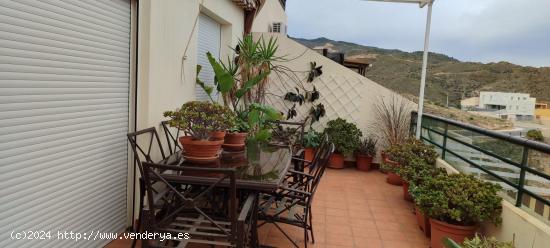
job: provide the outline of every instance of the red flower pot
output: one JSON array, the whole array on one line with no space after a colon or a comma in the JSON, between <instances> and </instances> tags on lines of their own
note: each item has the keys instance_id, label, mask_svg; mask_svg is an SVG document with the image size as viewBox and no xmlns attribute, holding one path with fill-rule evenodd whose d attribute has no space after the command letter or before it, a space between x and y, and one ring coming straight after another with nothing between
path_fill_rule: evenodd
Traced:
<instances>
[{"instance_id":1,"label":"red flower pot","mask_svg":"<svg viewBox=\"0 0 550 248\"><path fill-rule=\"evenodd\" d=\"M465 238L472 238L475 234L478 226L465 226L455 225L433 219L430 218L431 232L431 248L444 248L443 241L444 238L447 237L453 240L458 243L462 243Z\"/></svg>"},{"instance_id":2,"label":"red flower pot","mask_svg":"<svg viewBox=\"0 0 550 248\"><path fill-rule=\"evenodd\" d=\"M419 227L424 233L426 237L430 237L431 235L431 228L429 218L427 217L415 206L415 213L416 217Z\"/></svg>"},{"instance_id":3,"label":"red flower pot","mask_svg":"<svg viewBox=\"0 0 550 248\"><path fill-rule=\"evenodd\" d=\"M239 145L244 145L248 133L244 132L242 133L229 133L225 134L224 140L224 144Z\"/></svg>"},{"instance_id":4,"label":"red flower pot","mask_svg":"<svg viewBox=\"0 0 550 248\"><path fill-rule=\"evenodd\" d=\"M392 185L401 186L403 185L403 181L401 177L398 175L392 172L388 172L386 182Z\"/></svg>"},{"instance_id":5,"label":"red flower pot","mask_svg":"<svg viewBox=\"0 0 550 248\"><path fill-rule=\"evenodd\" d=\"M356 157L356 166L358 170L365 171L369 171L371 167L373 159L371 156L362 154L357 154Z\"/></svg>"},{"instance_id":6,"label":"red flower pot","mask_svg":"<svg viewBox=\"0 0 550 248\"><path fill-rule=\"evenodd\" d=\"M184 136L179 138L180 143L182 144L183 150L183 154L188 157L199 158L211 158L216 157L219 152L224 141L222 140L196 140L192 138L194 137L188 136Z\"/></svg>"},{"instance_id":7,"label":"red flower pot","mask_svg":"<svg viewBox=\"0 0 550 248\"><path fill-rule=\"evenodd\" d=\"M304 160L308 161L312 161L314 158L315 152L315 148L310 147L306 147L304 150Z\"/></svg>"},{"instance_id":8,"label":"red flower pot","mask_svg":"<svg viewBox=\"0 0 550 248\"><path fill-rule=\"evenodd\" d=\"M335 153L333 153L330 158L329 163L329 168L337 169L341 169L344 168L344 158L343 154Z\"/></svg>"},{"instance_id":9,"label":"red flower pot","mask_svg":"<svg viewBox=\"0 0 550 248\"><path fill-rule=\"evenodd\" d=\"M210 133L211 138L217 140L224 140L225 134L226 136L226 131L214 131Z\"/></svg>"},{"instance_id":10,"label":"red flower pot","mask_svg":"<svg viewBox=\"0 0 550 248\"><path fill-rule=\"evenodd\" d=\"M403 196L406 201L408 201L412 202L413 200L413 199L409 192L409 183L405 181L403 181L403 186L402 184L403 190Z\"/></svg>"}]
</instances>

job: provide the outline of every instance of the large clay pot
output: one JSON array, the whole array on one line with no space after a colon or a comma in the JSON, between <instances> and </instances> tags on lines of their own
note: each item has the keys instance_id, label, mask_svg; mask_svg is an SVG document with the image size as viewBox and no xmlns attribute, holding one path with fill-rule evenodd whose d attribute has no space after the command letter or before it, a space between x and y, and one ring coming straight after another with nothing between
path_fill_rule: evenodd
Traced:
<instances>
[{"instance_id":1,"label":"large clay pot","mask_svg":"<svg viewBox=\"0 0 550 248\"><path fill-rule=\"evenodd\" d=\"M475 234L478 226L463 226L455 225L433 219L430 218L431 232L431 248L444 248L442 241L446 236L447 237L453 240L458 243L462 243L465 238L472 238Z\"/></svg>"},{"instance_id":2,"label":"large clay pot","mask_svg":"<svg viewBox=\"0 0 550 248\"><path fill-rule=\"evenodd\" d=\"M419 227L424 233L426 237L430 237L431 235L431 228L429 218L427 217L415 206L415 213L416 217Z\"/></svg>"},{"instance_id":3,"label":"large clay pot","mask_svg":"<svg viewBox=\"0 0 550 248\"><path fill-rule=\"evenodd\" d=\"M392 185L401 186L403 185L403 181L401 177L398 175L392 172L388 172L386 182Z\"/></svg>"},{"instance_id":4,"label":"large clay pot","mask_svg":"<svg viewBox=\"0 0 550 248\"><path fill-rule=\"evenodd\" d=\"M365 171L369 171L371 167L373 159L371 156L362 154L357 154L356 157L356 166L358 170Z\"/></svg>"},{"instance_id":5,"label":"large clay pot","mask_svg":"<svg viewBox=\"0 0 550 248\"><path fill-rule=\"evenodd\" d=\"M244 145L247 137L248 133L245 132L241 133L234 133L230 132L230 133L225 134L224 140L224 144L239 145Z\"/></svg>"},{"instance_id":6,"label":"large clay pot","mask_svg":"<svg viewBox=\"0 0 550 248\"><path fill-rule=\"evenodd\" d=\"M315 148L310 147L306 147L304 150L304 160L308 161L312 161L314 158L315 152Z\"/></svg>"},{"instance_id":7,"label":"large clay pot","mask_svg":"<svg viewBox=\"0 0 550 248\"><path fill-rule=\"evenodd\" d=\"M344 158L343 154L335 153L333 153L330 158L329 163L329 168L337 169L341 169L344 168Z\"/></svg>"},{"instance_id":8,"label":"large clay pot","mask_svg":"<svg viewBox=\"0 0 550 248\"><path fill-rule=\"evenodd\" d=\"M410 201L411 202L413 201L413 197L410 195L409 190L409 183L403 180L403 196L406 201Z\"/></svg>"},{"instance_id":9,"label":"large clay pot","mask_svg":"<svg viewBox=\"0 0 550 248\"><path fill-rule=\"evenodd\" d=\"M213 158L217 156L219 152L224 141L222 140L195 140L190 136L184 136L179 138L180 143L182 144L184 156L196 158Z\"/></svg>"},{"instance_id":10,"label":"large clay pot","mask_svg":"<svg viewBox=\"0 0 550 248\"><path fill-rule=\"evenodd\" d=\"M217 140L224 140L225 134L226 136L226 131L214 131L210 133L211 138Z\"/></svg>"}]
</instances>

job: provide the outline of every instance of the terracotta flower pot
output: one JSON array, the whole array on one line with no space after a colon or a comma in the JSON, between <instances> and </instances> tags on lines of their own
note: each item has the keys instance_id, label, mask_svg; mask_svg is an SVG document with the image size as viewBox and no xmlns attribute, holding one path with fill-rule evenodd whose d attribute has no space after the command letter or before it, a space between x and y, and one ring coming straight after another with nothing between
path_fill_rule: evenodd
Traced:
<instances>
[{"instance_id":1,"label":"terracotta flower pot","mask_svg":"<svg viewBox=\"0 0 550 248\"><path fill-rule=\"evenodd\" d=\"M463 226L455 225L433 219L430 218L431 232L431 248L445 248L441 241L446 237L447 237L453 240L458 243L462 243L465 238L472 238L475 234L478 226Z\"/></svg>"},{"instance_id":2,"label":"terracotta flower pot","mask_svg":"<svg viewBox=\"0 0 550 248\"><path fill-rule=\"evenodd\" d=\"M224 140L225 134L226 136L226 131L214 131L210 133L211 138L217 140Z\"/></svg>"},{"instance_id":3,"label":"terracotta flower pot","mask_svg":"<svg viewBox=\"0 0 550 248\"><path fill-rule=\"evenodd\" d=\"M244 145L247 137L248 133L245 132L241 133L230 133L232 132L225 134L224 140L224 144Z\"/></svg>"},{"instance_id":4,"label":"terracotta flower pot","mask_svg":"<svg viewBox=\"0 0 550 248\"><path fill-rule=\"evenodd\" d=\"M409 190L409 183L405 181L403 181L403 196L406 201L410 201L411 202L413 201L413 197L410 195Z\"/></svg>"},{"instance_id":5,"label":"terracotta flower pot","mask_svg":"<svg viewBox=\"0 0 550 248\"><path fill-rule=\"evenodd\" d=\"M392 172L388 172L386 182L392 185L400 186L403 185L403 181L401 177L398 175Z\"/></svg>"},{"instance_id":6,"label":"terracotta flower pot","mask_svg":"<svg viewBox=\"0 0 550 248\"><path fill-rule=\"evenodd\" d=\"M415 206L415 213L416 217L419 227L424 233L426 237L430 237L431 235L431 228L429 218L427 217Z\"/></svg>"},{"instance_id":7,"label":"terracotta flower pot","mask_svg":"<svg viewBox=\"0 0 550 248\"><path fill-rule=\"evenodd\" d=\"M211 158L216 157L221 149L222 143L223 145L223 140L195 140L190 136L184 136L179 138L180 143L182 144L183 149L183 153L185 156L197 158Z\"/></svg>"},{"instance_id":8,"label":"terracotta flower pot","mask_svg":"<svg viewBox=\"0 0 550 248\"><path fill-rule=\"evenodd\" d=\"M371 156L362 154L357 154L356 157L356 166L358 170L365 171L369 171L371 167L373 159Z\"/></svg>"},{"instance_id":9,"label":"terracotta flower pot","mask_svg":"<svg viewBox=\"0 0 550 248\"><path fill-rule=\"evenodd\" d=\"M306 147L304 150L304 160L311 161L314 159L315 152L315 148L310 147Z\"/></svg>"},{"instance_id":10,"label":"terracotta flower pot","mask_svg":"<svg viewBox=\"0 0 550 248\"><path fill-rule=\"evenodd\" d=\"M329 168L337 169L341 169L344 168L344 158L343 154L335 153L333 153L330 158L329 163Z\"/></svg>"}]
</instances>

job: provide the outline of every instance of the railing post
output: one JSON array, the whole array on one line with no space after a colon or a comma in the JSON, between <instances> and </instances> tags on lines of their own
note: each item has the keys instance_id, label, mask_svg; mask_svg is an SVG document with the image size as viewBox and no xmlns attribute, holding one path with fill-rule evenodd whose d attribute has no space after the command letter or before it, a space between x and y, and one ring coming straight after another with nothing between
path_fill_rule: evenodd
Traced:
<instances>
[{"instance_id":1,"label":"railing post","mask_svg":"<svg viewBox=\"0 0 550 248\"><path fill-rule=\"evenodd\" d=\"M413 136L416 129L416 118L417 114L415 112L411 112L410 126L410 130L409 131L411 136Z\"/></svg>"},{"instance_id":2,"label":"railing post","mask_svg":"<svg viewBox=\"0 0 550 248\"><path fill-rule=\"evenodd\" d=\"M444 133L443 137L442 152L442 156L441 156L444 161L446 154L446 149L448 132L448 123L445 123Z\"/></svg>"},{"instance_id":3,"label":"railing post","mask_svg":"<svg viewBox=\"0 0 550 248\"><path fill-rule=\"evenodd\" d=\"M523 149L522 161L521 162L520 175L518 188L518 192L516 202L516 207L521 207L522 203L523 194L525 182L525 172L526 174L525 168L527 167L529 150L527 146L524 146Z\"/></svg>"}]
</instances>

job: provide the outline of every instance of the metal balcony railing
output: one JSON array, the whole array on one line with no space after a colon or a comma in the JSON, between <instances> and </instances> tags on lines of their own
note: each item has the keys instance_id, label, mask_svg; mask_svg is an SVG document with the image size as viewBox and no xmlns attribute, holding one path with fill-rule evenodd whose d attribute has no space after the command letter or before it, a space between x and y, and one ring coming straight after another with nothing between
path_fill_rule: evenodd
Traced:
<instances>
[{"instance_id":1,"label":"metal balcony railing","mask_svg":"<svg viewBox=\"0 0 550 248\"><path fill-rule=\"evenodd\" d=\"M421 139L435 146L439 153L441 158L463 173L473 174L481 178L501 185L506 199L525 210L544 220L547 224L550 223L550 145L530 140L517 136L512 136L505 133L485 129L468 124L424 113L422 120L422 126ZM416 120L417 113L413 111L411 121L411 131L416 130Z\"/></svg>"}]
</instances>

